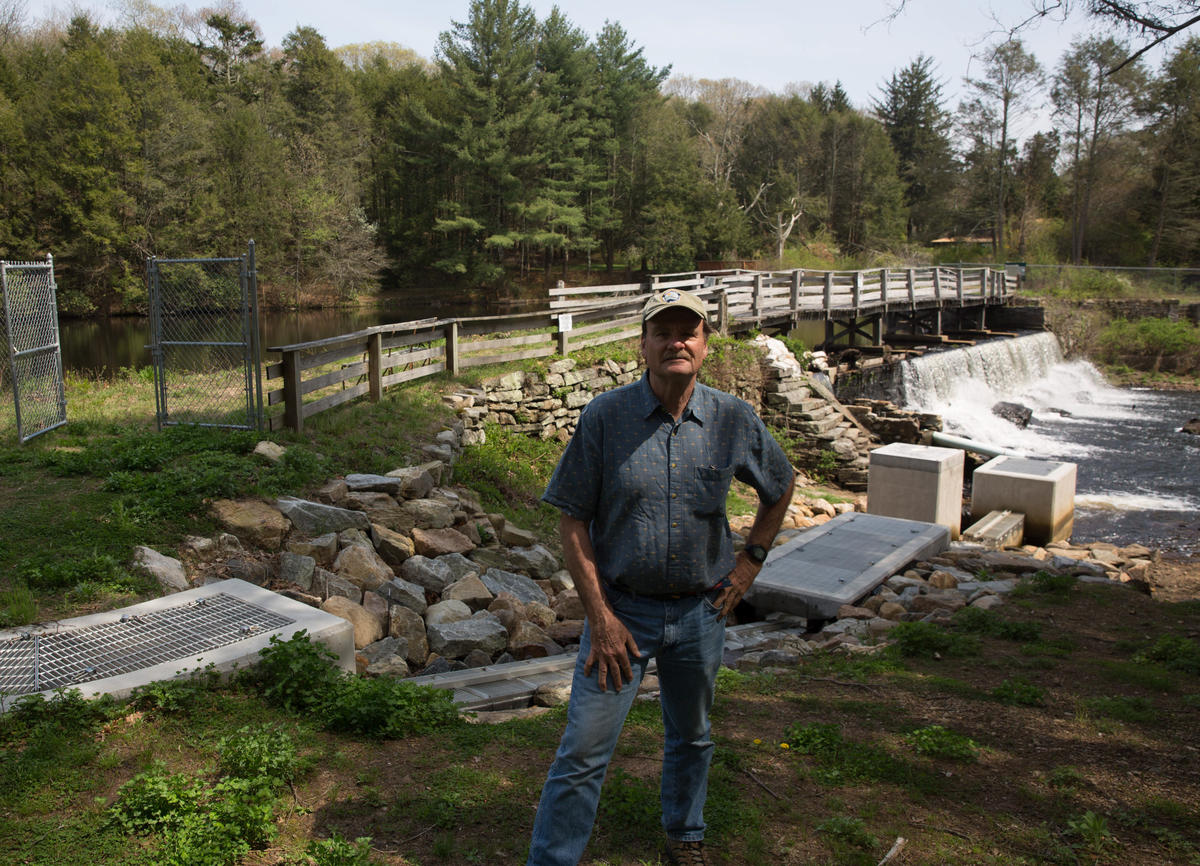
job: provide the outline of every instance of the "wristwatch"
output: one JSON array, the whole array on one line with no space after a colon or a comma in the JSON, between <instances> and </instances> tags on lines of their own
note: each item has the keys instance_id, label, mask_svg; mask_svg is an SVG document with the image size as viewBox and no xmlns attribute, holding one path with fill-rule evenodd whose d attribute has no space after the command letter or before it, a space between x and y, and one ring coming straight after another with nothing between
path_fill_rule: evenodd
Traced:
<instances>
[{"instance_id":1,"label":"wristwatch","mask_svg":"<svg viewBox=\"0 0 1200 866\"><path fill-rule=\"evenodd\" d=\"M764 563L768 555L767 549L761 545L755 544L745 546L744 550L749 558L759 565Z\"/></svg>"}]
</instances>

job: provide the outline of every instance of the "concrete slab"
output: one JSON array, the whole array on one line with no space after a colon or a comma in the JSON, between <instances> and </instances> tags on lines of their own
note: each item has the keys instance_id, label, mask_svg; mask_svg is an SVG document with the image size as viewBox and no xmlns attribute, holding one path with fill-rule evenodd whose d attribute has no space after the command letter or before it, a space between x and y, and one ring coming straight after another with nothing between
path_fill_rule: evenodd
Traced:
<instances>
[{"instance_id":1,"label":"concrete slab","mask_svg":"<svg viewBox=\"0 0 1200 866\"><path fill-rule=\"evenodd\" d=\"M254 664L273 636L286 641L303 628L310 639L326 645L336 654L338 667L352 674L355 670L353 628L348 621L244 581L231 579L115 610L59 621L51 625L0 631L0 692L9 698L38 692L48 697L58 688L77 688L86 698L106 694L126 699L136 688L157 681L177 678L212 665L221 675Z\"/></svg>"},{"instance_id":2,"label":"concrete slab","mask_svg":"<svg viewBox=\"0 0 1200 866\"><path fill-rule=\"evenodd\" d=\"M840 606L858 601L913 560L931 557L945 550L950 545L950 529L943 525L863 513L846 513L818 527L813 527L791 541L772 550L762 570L745 599L760 611L782 611L811 619L833 619Z\"/></svg>"},{"instance_id":3,"label":"concrete slab","mask_svg":"<svg viewBox=\"0 0 1200 866\"><path fill-rule=\"evenodd\" d=\"M976 542L990 549L1001 549L1007 547L1019 547L1023 543L1025 514L1004 510L990 511L963 532L962 539L969 542Z\"/></svg>"},{"instance_id":4,"label":"concrete slab","mask_svg":"<svg viewBox=\"0 0 1200 866\"><path fill-rule=\"evenodd\" d=\"M1008 510L1024 514L1024 539L1037 545L1070 538L1073 527L1076 464L1071 463L1001 456L991 459L973 473L971 507L972 520L978 520L994 510Z\"/></svg>"}]
</instances>

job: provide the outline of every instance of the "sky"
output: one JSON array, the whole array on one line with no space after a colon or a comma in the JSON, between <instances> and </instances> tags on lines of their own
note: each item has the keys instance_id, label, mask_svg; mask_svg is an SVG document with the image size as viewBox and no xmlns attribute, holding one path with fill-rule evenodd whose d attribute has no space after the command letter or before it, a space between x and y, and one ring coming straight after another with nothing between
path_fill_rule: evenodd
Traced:
<instances>
[{"instance_id":1,"label":"sky","mask_svg":"<svg viewBox=\"0 0 1200 866\"><path fill-rule=\"evenodd\" d=\"M1000 25L1012 25L1029 15L1030 0L908 0L904 11L891 22L885 20L897 0L562 0L558 8L578 27L594 36L608 20L618 21L652 66L672 66L672 73L697 78L738 78L780 94L791 84L841 81L853 104L867 110L889 77L922 53L932 57L949 107L958 106L964 75L981 76L982 66L971 56L1000 35ZM277 46L298 24L316 27L330 47L373 41L397 42L426 57L433 57L439 33L467 17L470 0L240 0L243 9L261 26L267 46ZM1079 13L1064 23L1047 19L1024 32L1024 43L1050 72L1073 39L1100 31ZM52 15L68 16L74 8L89 10L103 21L113 21L115 7L101 0L25 0L28 24ZM553 0L525 0L541 19L555 6ZM184 4L193 10L208 4L190 1ZM172 0L162 0L156 5L173 6Z\"/></svg>"}]
</instances>

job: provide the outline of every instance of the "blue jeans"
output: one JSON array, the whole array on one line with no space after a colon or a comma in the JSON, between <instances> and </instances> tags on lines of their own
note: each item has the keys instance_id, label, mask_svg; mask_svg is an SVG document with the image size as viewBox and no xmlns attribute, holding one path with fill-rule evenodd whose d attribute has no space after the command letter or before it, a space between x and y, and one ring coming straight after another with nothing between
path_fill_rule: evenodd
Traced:
<instances>
[{"instance_id":1,"label":"blue jeans","mask_svg":"<svg viewBox=\"0 0 1200 866\"><path fill-rule=\"evenodd\" d=\"M661 787L662 823L669 838L686 841L704 839L703 813L712 749L709 715L724 647L724 620L712 602L717 592L674 600L658 600L635 596L610 587L605 590L614 611L632 634L641 654L632 661L633 679L616 692L610 681L607 691L600 690L595 667L589 677L582 672L590 649L590 624L585 628L575 669L565 732L543 788L535 821L527 866L577 866L592 832L602 785L613 750L650 659L656 657L665 734Z\"/></svg>"}]
</instances>

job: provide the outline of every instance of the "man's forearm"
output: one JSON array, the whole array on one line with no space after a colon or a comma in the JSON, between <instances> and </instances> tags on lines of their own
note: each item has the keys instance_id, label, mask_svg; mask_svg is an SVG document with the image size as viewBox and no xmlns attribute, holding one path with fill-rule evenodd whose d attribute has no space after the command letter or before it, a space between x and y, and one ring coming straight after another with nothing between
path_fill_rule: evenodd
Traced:
<instances>
[{"instance_id":1,"label":"man's forearm","mask_svg":"<svg viewBox=\"0 0 1200 866\"><path fill-rule=\"evenodd\" d=\"M560 535L563 546L565 564L572 578L587 616L594 624L603 611L609 610L601 585L587 523L563 514L560 518Z\"/></svg>"},{"instance_id":2,"label":"man's forearm","mask_svg":"<svg viewBox=\"0 0 1200 866\"><path fill-rule=\"evenodd\" d=\"M767 504L760 501L754 521L747 536L747 544L757 544L769 549L780 529L792 500L795 483L794 475L789 481L787 489L777 502L771 504Z\"/></svg>"}]
</instances>

